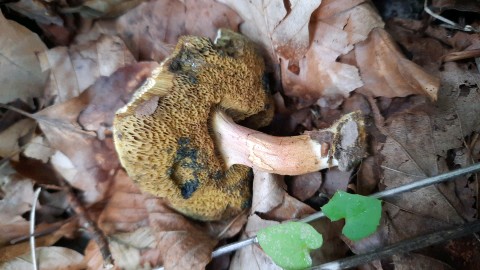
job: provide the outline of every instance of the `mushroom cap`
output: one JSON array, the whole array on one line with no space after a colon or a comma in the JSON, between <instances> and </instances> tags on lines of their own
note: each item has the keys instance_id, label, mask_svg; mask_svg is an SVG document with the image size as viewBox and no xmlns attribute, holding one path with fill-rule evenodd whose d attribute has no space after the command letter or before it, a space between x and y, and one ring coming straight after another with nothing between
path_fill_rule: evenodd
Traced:
<instances>
[{"instance_id":1,"label":"mushroom cap","mask_svg":"<svg viewBox=\"0 0 480 270\"><path fill-rule=\"evenodd\" d=\"M273 117L273 103L265 82L265 64L254 45L244 36L228 30L220 30L215 44L207 38L191 36L181 37L171 56L164 60L158 69L154 70L151 77L135 92L131 101L116 112L114 123L114 141L121 163L129 175L143 191L168 199L172 207L190 217L201 220L217 220L237 214L250 205L251 195L251 168L241 165L233 165L228 168L216 148L212 136L211 119L216 110L224 111L236 121L246 120L253 128L267 125Z\"/></svg>"}]
</instances>

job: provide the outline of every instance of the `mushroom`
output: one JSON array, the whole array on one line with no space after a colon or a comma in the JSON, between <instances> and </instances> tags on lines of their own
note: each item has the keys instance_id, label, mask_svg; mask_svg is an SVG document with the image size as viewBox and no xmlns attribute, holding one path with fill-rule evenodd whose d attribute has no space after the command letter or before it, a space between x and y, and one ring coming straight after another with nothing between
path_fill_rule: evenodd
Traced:
<instances>
[{"instance_id":1,"label":"mushroom","mask_svg":"<svg viewBox=\"0 0 480 270\"><path fill-rule=\"evenodd\" d=\"M252 167L278 174L297 175L335 166L345 170L357 164L365 154L365 138L364 125L360 113L352 113L343 117L328 129L308 132L302 135L291 137L275 137L261 133L253 129L268 125L274 116L273 102L265 78L265 64L253 43L239 33L221 29L214 44L207 38L188 36L181 37L171 56L164 60L159 67L152 72L152 76L134 93L132 100L116 112L113 126L115 146L122 165L143 191L168 199L173 208L192 218L200 220L217 220L234 215L249 207L251 199L251 190Z\"/></svg>"}]
</instances>

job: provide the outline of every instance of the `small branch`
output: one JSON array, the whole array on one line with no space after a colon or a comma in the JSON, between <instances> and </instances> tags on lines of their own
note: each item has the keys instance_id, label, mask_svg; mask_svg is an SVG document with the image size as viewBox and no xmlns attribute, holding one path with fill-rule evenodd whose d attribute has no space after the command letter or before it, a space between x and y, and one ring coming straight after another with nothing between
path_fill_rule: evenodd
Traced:
<instances>
[{"instance_id":1,"label":"small branch","mask_svg":"<svg viewBox=\"0 0 480 270\"><path fill-rule=\"evenodd\" d=\"M379 259L397 254L405 253L427 247L431 245L438 244L450 240L466 236L474 233L480 231L480 219L471 223L463 224L447 230L439 231L429 234L401 241L397 243L371 252L342 259L310 268L313 269L326 269L330 270L351 268Z\"/></svg>"},{"instance_id":2,"label":"small branch","mask_svg":"<svg viewBox=\"0 0 480 270\"><path fill-rule=\"evenodd\" d=\"M80 226L86 229L90 235L92 239L96 242L102 255L104 262L104 268L109 269L113 268L113 260L111 252L109 248L108 241L107 237L103 233L93 220L90 219L85 208L82 203L77 197L74 193L72 188L69 183L63 180L64 181L60 181L61 185L67 189L68 193L69 201L70 205L77 215L78 215Z\"/></svg>"},{"instance_id":3,"label":"small branch","mask_svg":"<svg viewBox=\"0 0 480 270\"><path fill-rule=\"evenodd\" d=\"M441 25L446 28L450 28L467 32L473 32L477 33L480 32L480 31L474 28L473 26L469 25L462 26L444 17L433 12L428 6L428 0L424 0L424 11L434 18L439 20L445 23L447 25Z\"/></svg>"},{"instance_id":4,"label":"small branch","mask_svg":"<svg viewBox=\"0 0 480 270\"><path fill-rule=\"evenodd\" d=\"M38 269L38 267L35 249L35 217L36 207L40 192L41 192L41 188L37 188L34 194L34 198L30 214L30 241L31 255L32 259L33 269L36 270Z\"/></svg>"}]
</instances>

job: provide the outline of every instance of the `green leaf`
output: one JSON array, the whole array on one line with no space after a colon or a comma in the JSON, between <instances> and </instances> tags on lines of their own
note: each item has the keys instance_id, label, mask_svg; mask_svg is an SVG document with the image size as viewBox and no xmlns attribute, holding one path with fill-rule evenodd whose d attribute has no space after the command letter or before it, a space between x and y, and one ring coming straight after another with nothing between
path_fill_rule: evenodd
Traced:
<instances>
[{"instance_id":1,"label":"green leaf","mask_svg":"<svg viewBox=\"0 0 480 270\"><path fill-rule=\"evenodd\" d=\"M337 191L329 202L322 207L322 211L327 217L333 221L336 221L342 218L345 218L345 225L342 231L343 234L348 238L355 241L366 237L374 233L379 224L382 210L381 201L375 198L368 197L355 194L351 194L341 191Z\"/></svg>"},{"instance_id":2,"label":"green leaf","mask_svg":"<svg viewBox=\"0 0 480 270\"><path fill-rule=\"evenodd\" d=\"M261 230L257 233L257 238L260 245L266 254L279 266L285 269L303 269L312 266L312 260L310 256L310 250L320 248L323 242L322 235L317 232L311 225L299 222L290 222L268 227Z\"/></svg>"}]
</instances>

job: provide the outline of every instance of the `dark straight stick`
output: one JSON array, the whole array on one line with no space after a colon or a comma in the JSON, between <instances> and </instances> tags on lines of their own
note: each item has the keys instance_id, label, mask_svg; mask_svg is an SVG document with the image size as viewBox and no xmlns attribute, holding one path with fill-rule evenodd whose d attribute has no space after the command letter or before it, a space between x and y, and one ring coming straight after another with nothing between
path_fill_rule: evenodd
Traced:
<instances>
[{"instance_id":1,"label":"dark straight stick","mask_svg":"<svg viewBox=\"0 0 480 270\"><path fill-rule=\"evenodd\" d=\"M460 225L450 229L440 231L401 241L397 243L379 249L374 251L359 255L356 255L335 261L312 267L311 269L322 270L330 270L351 268L357 266L379 259L397 254L407 253L407 252L423 248L450 240L466 236L474 233L480 231L480 220Z\"/></svg>"}]
</instances>

